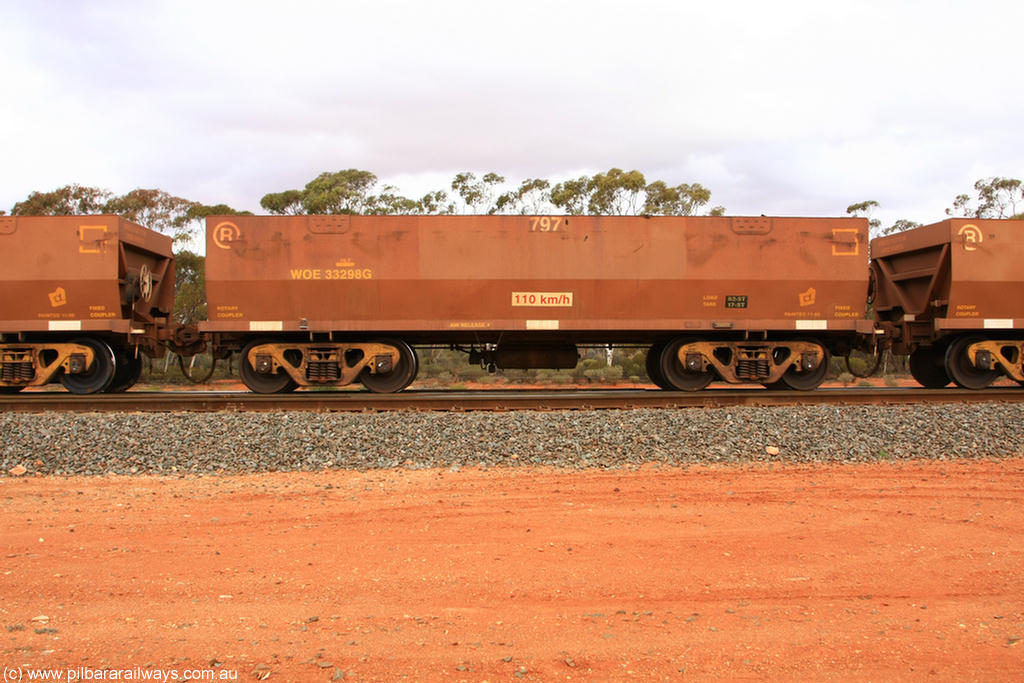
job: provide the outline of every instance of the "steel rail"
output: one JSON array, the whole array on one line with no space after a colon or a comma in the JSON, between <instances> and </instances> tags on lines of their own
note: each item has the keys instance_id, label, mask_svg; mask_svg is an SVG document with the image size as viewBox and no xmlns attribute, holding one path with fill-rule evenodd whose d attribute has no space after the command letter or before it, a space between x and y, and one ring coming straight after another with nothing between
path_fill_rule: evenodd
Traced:
<instances>
[{"instance_id":1,"label":"steel rail","mask_svg":"<svg viewBox=\"0 0 1024 683\"><path fill-rule=\"evenodd\" d=\"M657 390L593 390L407 391L394 394L378 394L362 391L302 391L291 394L262 395L245 392L174 391L160 392L130 392L118 394L77 395L61 392L27 392L11 395L0 395L0 411L36 413L50 411L80 412L207 412L228 411L251 412L288 411L338 412L374 412L403 410L444 411L580 410L652 408L657 409L739 406L848 405L890 405L935 403L1024 402L1024 388L1009 387L977 391L958 389L882 388L832 388L801 392L749 389L715 388L697 392L672 392Z\"/></svg>"}]
</instances>

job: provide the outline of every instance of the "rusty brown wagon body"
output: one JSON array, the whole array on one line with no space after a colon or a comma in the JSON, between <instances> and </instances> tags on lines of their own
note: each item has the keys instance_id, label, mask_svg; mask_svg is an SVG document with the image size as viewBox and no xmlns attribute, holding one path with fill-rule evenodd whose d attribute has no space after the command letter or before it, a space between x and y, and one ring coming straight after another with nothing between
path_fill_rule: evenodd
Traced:
<instances>
[{"instance_id":1,"label":"rusty brown wagon body","mask_svg":"<svg viewBox=\"0 0 1024 683\"><path fill-rule=\"evenodd\" d=\"M714 378L811 388L821 382L830 350L842 352L873 334L864 310L868 282L867 221L850 218L516 216L220 216L207 219L207 274L209 321L201 328L217 348L243 351L242 376L255 391L283 391L298 385L344 384L359 378L373 390L390 391L402 388L416 375L414 344L452 344L469 351L471 360L502 367L573 367L579 344L631 343L649 345L648 370L662 387L697 390Z\"/></svg>"},{"instance_id":2,"label":"rusty brown wagon body","mask_svg":"<svg viewBox=\"0 0 1024 683\"><path fill-rule=\"evenodd\" d=\"M0 217L0 391L11 391L59 380L72 392L121 391L134 384L142 367L139 353L162 355L161 335L165 332L174 297L174 261L169 238L118 217L117 216Z\"/></svg>"},{"instance_id":3,"label":"rusty brown wagon body","mask_svg":"<svg viewBox=\"0 0 1024 683\"><path fill-rule=\"evenodd\" d=\"M1024 383L1021 363L1024 345L1024 221L969 219L950 219L871 241L872 275L876 291L874 305L879 322L893 338L893 351L910 355L910 371L923 386L940 387L953 382L965 388L985 388L1001 373Z\"/></svg>"}]
</instances>

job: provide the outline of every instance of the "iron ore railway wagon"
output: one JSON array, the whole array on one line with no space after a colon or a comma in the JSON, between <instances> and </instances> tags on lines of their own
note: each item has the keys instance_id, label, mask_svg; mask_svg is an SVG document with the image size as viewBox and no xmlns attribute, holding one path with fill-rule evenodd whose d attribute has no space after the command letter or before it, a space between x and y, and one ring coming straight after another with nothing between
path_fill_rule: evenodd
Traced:
<instances>
[{"instance_id":1,"label":"iron ore railway wagon","mask_svg":"<svg viewBox=\"0 0 1024 683\"><path fill-rule=\"evenodd\" d=\"M174 261L170 238L113 215L48 217L0 217L0 392L6 393L58 381L73 393L117 392L126 390L138 380L142 367L141 353L162 357L168 341L176 341L180 351L200 346L194 331L168 324L174 300Z\"/></svg>"},{"instance_id":2,"label":"iron ore railway wagon","mask_svg":"<svg viewBox=\"0 0 1024 683\"><path fill-rule=\"evenodd\" d=\"M872 278L874 285L874 308L879 327L885 331L894 353L909 354L909 369L916 380L925 387L938 388L953 383L967 389L983 389L1003 375L1023 384L1022 359L1024 355L1024 221L963 219L953 219L872 240Z\"/></svg>"},{"instance_id":3,"label":"iron ore railway wagon","mask_svg":"<svg viewBox=\"0 0 1024 683\"><path fill-rule=\"evenodd\" d=\"M809 390L820 385L828 370L830 354L845 354L874 334L873 324L864 318L868 283L868 221L855 218L507 216L334 216L210 217L207 226L207 286L209 321L200 326L213 348L241 353L240 374L252 391L271 393L303 386L344 385L358 380L372 391L393 392L408 386L417 373L416 345L443 344L467 351L469 360L495 368L568 368L576 366L580 344L634 344L648 346L647 371L654 382L666 389L698 390L717 378Z\"/></svg>"}]
</instances>

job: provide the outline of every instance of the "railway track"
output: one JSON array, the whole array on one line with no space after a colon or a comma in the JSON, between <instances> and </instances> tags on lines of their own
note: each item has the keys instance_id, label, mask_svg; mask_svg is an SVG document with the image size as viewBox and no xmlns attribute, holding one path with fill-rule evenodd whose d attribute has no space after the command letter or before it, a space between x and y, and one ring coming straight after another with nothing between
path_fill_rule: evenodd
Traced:
<instances>
[{"instance_id":1,"label":"railway track","mask_svg":"<svg viewBox=\"0 0 1024 683\"><path fill-rule=\"evenodd\" d=\"M469 411L635 409L640 408L663 409L730 406L837 405L1008 402L1024 402L1024 388L1008 387L977 391L957 389L885 388L831 388L808 392L798 392L751 389L716 388L698 392L669 392L658 390L594 390L408 391L395 394L375 394L363 391L299 392L288 394L262 395L245 392L135 392L81 396L60 392L30 392L13 395L0 395L0 411L35 413L49 411L78 412L258 412L281 411L332 412L376 412L405 410L462 412Z\"/></svg>"}]
</instances>

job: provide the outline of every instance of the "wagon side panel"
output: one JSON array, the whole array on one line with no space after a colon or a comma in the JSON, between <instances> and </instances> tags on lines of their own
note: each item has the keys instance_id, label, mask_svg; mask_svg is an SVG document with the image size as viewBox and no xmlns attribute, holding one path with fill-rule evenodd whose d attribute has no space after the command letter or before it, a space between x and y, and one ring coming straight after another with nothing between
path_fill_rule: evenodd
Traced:
<instances>
[{"instance_id":1,"label":"wagon side panel","mask_svg":"<svg viewBox=\"0 0 1024 683\"><path fill-rule=\"evenodd\" d=\"M736 329L793 329L804 326L850 326L863 318L867 283L867 223L861 219L828 219L703 217L443 216L299 216L291 217L213 217L208 223L207 278L211 330L485 331L548 330L643 332L733 325Z\"/></svg>"}]
</instances>

